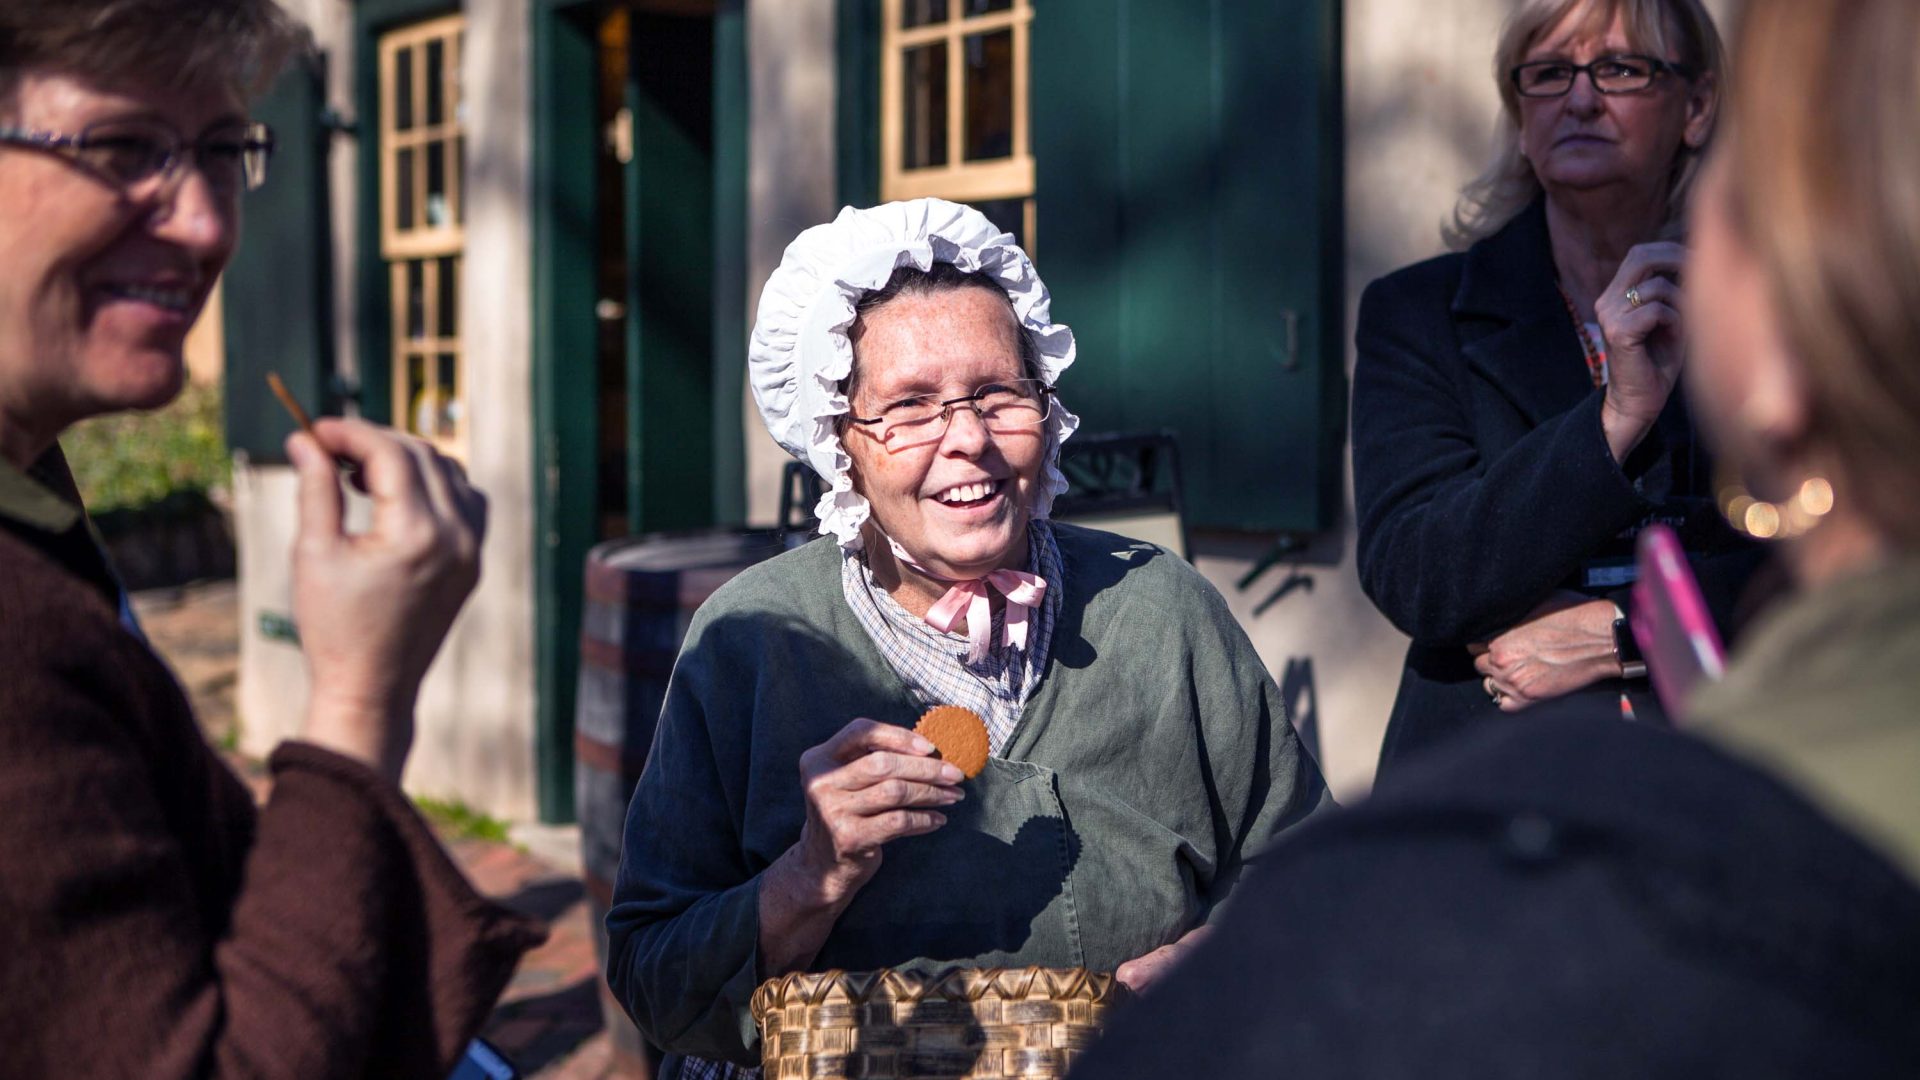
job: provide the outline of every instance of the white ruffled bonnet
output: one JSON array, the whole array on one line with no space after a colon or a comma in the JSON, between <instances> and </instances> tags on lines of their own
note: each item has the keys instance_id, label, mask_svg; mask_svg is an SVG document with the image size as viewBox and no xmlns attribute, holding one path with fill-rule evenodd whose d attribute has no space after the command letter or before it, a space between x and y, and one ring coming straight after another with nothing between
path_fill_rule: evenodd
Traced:
<instances>
[{"instance_id":1,"label":"white ruffled bonnet","mask_svg":"<svg viewBox=\"0 0 1920 1080\"><path fill-rule=\"evenodd\" d=\"M835 430L835 420L851 408L841 386L853 367L853 349L848 333L856 317L855 305L867 293L883 288L897 268L910 265L926 271L936 262L947 262L966 272L985 272L1004 289L1038 356L1041 379L1050 387L1075 359L1075 343L1068 326L1051 321L1049 295L1025 252L977 210L944 200L926 198L861 209L845 207L833 222L806 229L790 244L763 291L749 348L749 378L759 412L776 442L823 477L827 488L816 508L822 533L832 533L843 548L856 549L871 506L853 489L850 458ZM1048 450L1032 517L1046 518L1055 497L1069 486L1058 467L1059 445L1076 430L1080 421L1057 401L1049 422Z\"/></svg>"}]
</instances>

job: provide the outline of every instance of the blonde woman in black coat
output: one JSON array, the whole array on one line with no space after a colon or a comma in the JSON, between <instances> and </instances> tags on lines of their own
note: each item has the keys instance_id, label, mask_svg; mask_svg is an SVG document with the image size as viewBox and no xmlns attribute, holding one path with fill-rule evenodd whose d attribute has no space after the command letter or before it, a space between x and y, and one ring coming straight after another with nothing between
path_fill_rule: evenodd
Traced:
<instances>
[{"instance_id":1,"label":"blonde woman in black coat","mask_svg":"<svg viewBox=\"0 0 1920 1080\"><path fill-rule=\"evenodd\" d=\"M1405 268L1369 285L1359 307L1353 422L1360 580L1379 609L1413 639L1382 754L1382 769L1480 719L1576 693L1602 695L1641 720L1659 712L1622 631L1634 531L1653 520L1677 525L1690 552L1714 553L1739 543L1711 512L1711 474L1675 385L1683 364L1680 244L1672 240L1688 183L1713 131L1722 57L1717 31L1697 0L1532 0L1511 17L1496 51L1508 136L1492 169L1465 191L1449 233L1464 251ZM1723 612L1747 565L1725 565L1704 572Z\"/></svg>"}]
</instances>

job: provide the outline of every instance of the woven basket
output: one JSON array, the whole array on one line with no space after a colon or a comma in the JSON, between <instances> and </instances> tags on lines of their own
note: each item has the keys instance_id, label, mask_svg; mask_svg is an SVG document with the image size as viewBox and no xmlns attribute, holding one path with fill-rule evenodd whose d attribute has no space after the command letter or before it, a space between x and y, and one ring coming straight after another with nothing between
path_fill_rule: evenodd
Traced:
<instances>
[{"instance_id":1,"label":"woven basket","mask_svg":"<svg viewBox=\"0 0 1920 1080\"><path fill-rule=\"evenodd\" d=\"M1129 994L1111 974L1095 974L1082 969L1005 969L952 967L925 974L890 970L787 975L761 984L750 1004L763 1035L763 1064L767 1080L817 1080L821 1078L960 1080L964 1078L1063 1077L1074 1060L1094 1040L1112 1008Z\"/></svg>"}]
</instances>

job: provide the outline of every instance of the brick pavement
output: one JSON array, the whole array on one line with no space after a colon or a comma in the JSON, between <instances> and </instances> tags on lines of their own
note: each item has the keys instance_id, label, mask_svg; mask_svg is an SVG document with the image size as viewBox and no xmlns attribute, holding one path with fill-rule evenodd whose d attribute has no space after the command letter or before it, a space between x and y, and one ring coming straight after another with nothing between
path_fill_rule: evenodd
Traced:
<instances>
[{"instance_id":1,"label":"brick pavement","mask_svg":"<svg viewBox=\"0 0 1920 1080\"><path fill-rule=\"evenodd\" d=\"M616 1067L611 1039L603 1027L599 993L601 982L583 886L579 878L514 845L464 838L449 839L448 850L481 891L511 907L549 920L550 940L523 960L482 1034L509 1055L529 1077L539 1080L623 1080L640 1075ZM235 722L233 694L237 671L238 596L231 582L216 582L136 594L134 606L156 647L173 665L216 745ZM267 784L261 764L229 754L229 759L261 796Z\"/></svg>"}]
</instances>

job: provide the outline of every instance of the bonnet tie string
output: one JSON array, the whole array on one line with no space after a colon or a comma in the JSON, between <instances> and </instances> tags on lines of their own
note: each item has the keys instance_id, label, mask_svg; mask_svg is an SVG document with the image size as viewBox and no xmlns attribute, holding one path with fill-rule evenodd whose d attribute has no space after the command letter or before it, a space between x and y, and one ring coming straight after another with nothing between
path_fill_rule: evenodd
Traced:
<instances>
[{"instance_id":1,"label":"bonnet tie string","mask_svg":"<svg viewBox=\"0 0 1920 1080\"><path fill-rule=\"evenodd\" d=\"M1027 650L1031 611L1041 602L1048 584L1037 574L1005 569L993 570L979 579L957 580L934 574L911 558L900 545L888 537L894 557L926 578L951 584L950 588L926 613L924 621L943 632L954 633L962 620L966 621L969 646L967 661L972 664L982 663L987 658L991 628L989 584L1006 598L1006 613L1002 644L1023 651Z\"/></svg>"}]
</instances>

